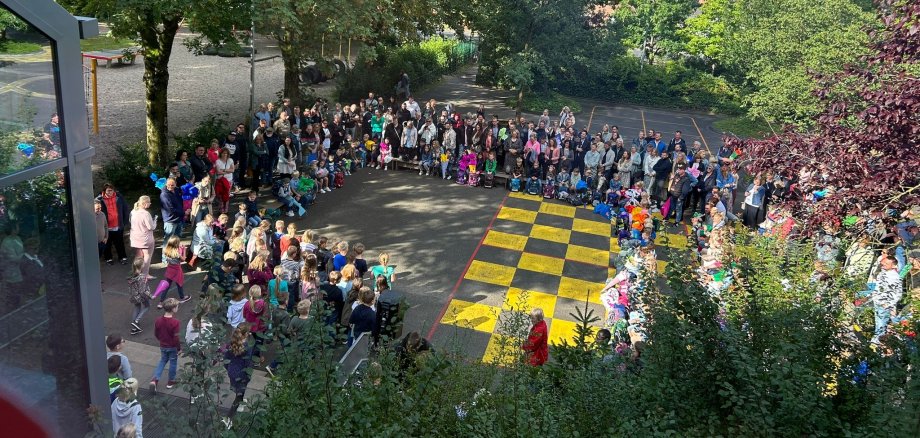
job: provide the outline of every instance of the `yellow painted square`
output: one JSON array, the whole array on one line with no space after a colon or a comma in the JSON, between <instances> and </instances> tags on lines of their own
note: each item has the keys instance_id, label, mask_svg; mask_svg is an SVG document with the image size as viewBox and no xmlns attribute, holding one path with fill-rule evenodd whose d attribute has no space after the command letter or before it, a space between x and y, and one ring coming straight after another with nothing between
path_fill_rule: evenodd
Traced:
<instances>
[{"instance_id":1,"label":"yellow painted square","mask_svg":"<svg viewBox=\"0 0 920 438\"><path fill-rule=\"evenodd\" d=\"M528 223L533 223L536 218L538 212L510 207L502 207L497 217L499 219Z\"/></svg>"},{"instance_id":2,"label":"yellow painted square","mask_svg":"<svg viewBox=\"0 0 920 438\"><path fill-rule=\"evenodd\" d=\"M614 237L610 237L610 252L612 252L616 253L620 252L620 247L618 243L618 238Z\"/></svg>"},{"instance_id":3,"label":"yellow painted square","mask_svg":"<svg viewBox=\"0 0 920 438\"><path fill-rule=\"evenodd\" d=\"M528 200L538 202L540 202L542 198L538 196L529 194L522 192L510 192L508 196L512 198Z\"/></svg>"},{"instance_id":4,"label":"yellow painted square","mask_svg":"<svg viewBox=\"0 0 920 438\"><path fill-rule=\"evenodd\" d=\"M575 206L569 206L556 203L548 202L542 202L539 208L539 212L549 214L566 217L574 217L576 210Z\"/></svg>"},{"instance_id":5,"label":"yellow painted square","mask_svg":"<svg viewBox=\"0 0 920 438\"><path fill-rule=\"evenodd\" d=\"M474 260L470 266L464 278L502 286L510 286L515 273L515 268L498 264Z\"/></svg>"},{"instance_id":6,"label":"yellow painted square","mask_svg":"<svg viewBox=\"0 0 920 438\"><path fill-rule=\"evenodd\" d=\"M574 245L569 245L565 257L567 259L600 266L609 266L610 252L602 249L598 249Z\"/></svg>"},{"instance_id":7,"label":"yellow painted square","mask_svg":"<svg viewBox=\"0 0 920 438\"><path fill-rule=\"evenodd\" d=\"M518 251L523 251L528 239L527 237L493 230L489 230L483 242L486 245L513 250Z\"/></svg>"},{"instance_id":8,"label":"yellow painted square","mask_svg":"<svg viewBox=\"0 0 920 438\"><path fill-rule=\"evenodd\" d=\"M575 218L573 224L573 231L597 235L607 237L611 237L611 226L609 222L600 222Z\"/></svg>"},{"instance_id":9,"label":"yellow painted square","mask_svg":"<svg viewBox=\"0 0 920 438\"><path fill-rule=\"evenodd\" d=\"M672 248L681 249L686 248L687 242L688 241L686 236L679 234L669 233L665 233L667 240L667 246Z\"/></svg>"},{"instance_id":10,"label":"yellow painted square","mask_svg":"<svg viewBox=\"0 0 920 438\"><path fill-rule=\"evenodd\" d=\"M480 303L474 303L456 299L452 299L440 323L461 327L468 328L483 332L492 333L496 325L500 309Z\"/></svg>"},{"instance_id":11,"label":"yellow painted square","mask_svg":"<svg viewBox=\"0 0 920 438\"><path fill-rule=\"evenodd\" d=\"M608 279L616 276L618 272L616 268L617 267L608 267Z\"/></svg>"},{"instance_id":12,"label":"yellow painted square","mask_svg":"<svg viewBox=\"0 0 920 438\"><path fill-rule=\"evenodd\" d=\"M575 322L555 318L551 320L548 338L549 344L561 344L563 340L566 340L570 345L573 344L576 336L576 327L579 325ZM593 334L597 331L592 327L592 335L588 340L593 342Z\"/></svg>"},{"instance_id":13,"label":"yellow painted square","mask_svg":"<svg viewBox=\"0 0 920 438\"><path fill-rule=\"evenodd\" d=\"M587 296L589 302L600 304L600 293L604 286L604 283L596 283L563 276L561 279L559 289L557 295L560 297L564 297L583 302Z\"/></svg>"},{"instance_id":14,"label":"yellow painted square","mask_svg":"<svg viewBox=\"0 0 920 438\"><path fill-rule=\"evenodd\" d=\"M664 274L667 264L667 262L665 261L658 260L657 263L657 267L658 273Z\"/></svg>"},{"instance_id":15,"label":"yellow painted square","mask_svg":"<svg viewBox=\"0 0 920 438\"><path fill-rule=\"evenodd\" d=\"M487 345L482 361L488 363L506 365L513 364L522 355L522 351L520 347L520 341L508 336L493 332Z\"/></svg>"},{"instance_id":16,"label":"yellow painted square","mask_svg":"<svg viewBox=\"0 0 920 438\"><path fill-rule=\"evenodd\" d=\"M531 228L530 237L559 243L568 244L571 234L571 230L536 224Z\"/></svg>"},{"instance_id":17,"label":"yellow painted square","mask_svg":"<svg viewBox=\"0 0 920 438\"><path fill-rule=\"evenodd\" d=\"M523 252L518 264L518 268L536 272L544 273L554 275L561 275L563 270L564 263L564 259L551 257Z\"/></svg>"},{"instance_id":18,"label":"yellow painted square","mask_svg":"<svg viewBox=\"0 0 920 438\"><path fill-rule=\"evenodd\" d=\"M504 310L513 310L520 311L525 309L528 311L537 308L541 308L546 318L552 318L554 313L557 296L545 293L511 287L508 290L505 301L502 308ZM522 300L526 294L526 301Z\"/></svg>"}]
</instances>

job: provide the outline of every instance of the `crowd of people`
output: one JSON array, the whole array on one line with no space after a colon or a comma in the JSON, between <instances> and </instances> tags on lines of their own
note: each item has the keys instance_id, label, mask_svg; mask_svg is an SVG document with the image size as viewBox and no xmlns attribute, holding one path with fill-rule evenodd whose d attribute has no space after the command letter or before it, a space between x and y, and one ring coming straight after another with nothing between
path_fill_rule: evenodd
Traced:
<instances>
[{"instance_id":1,"label":"crowd of people","mask_svg":"<svg viewBox=\"0 0 920 438\"><path fill-rule=\"evenodd\" d=\"M279 106L261 105L249 125L241 123L223 139L178 153L160 187L161 218L150 214L151 198L142 195L131 209L112 185L105 185L95 204L101 257L109 264L129 265L124 243L126 230L135 255L127 283L134 309L128 325L133 336L150 326L142 319L155 300L164 313L152 324L161 348L161 360L149 384L155 391L168 364L167 389L175 385L180 326L175 316L176 308L192 299L184 289L186 265L206 271L195 317L187 323L185 341L191 343L212 324L226 323L232 333L223 352L228 374L237 396L229 415L243 401L249 368L259 361L269 327L289 327L283 332L296 337L317 305L329 310L323 324L344 329L349 343L359 334L380 329L376 305L390 290L396 275L386 252L379 255L379 264L371 268L364 257L365 247L304 231L279 219L282 210L290 217L303 215L316 197L343 186L345 177L361 168L388 170L393 159L417 164L420 175L432 175L466 185L490 185L501 172L509 190L591 206L614 223L621 251L616 273L600 292L606 315L596 341L605 348L639 356L645 338L643 292L658 267L654 243L665 219L688 224L703 282L715 297L730 286L734 272L723 264L724 247L732 242L731 222L739 220L758 233L783 237L795 236L796 221L781 205L789 196L807 196L795 191L795 182L771 174L755 175L751 183L742 186L740 152L724 146L713 156L697 141L688 146L679 130L666 142L661 132L647 130L628 140L616 126L605 125L593 135L585 128L577 129L575 115L565 107L555 119L546 111L534 121L523 117L505 121L486 115L484 107L464 116L450 104L369 96L354 104L329 106L323 99L303 110L285 98ZM910 210L896 232L884 235L899 248L873 262L880 249L863 242L847 250L846 269L866 276L872 270L869 292L876 308L876 340L896 318L900 280L916 261L917 211ZM112 335L110 369L110 386L119 415L134 416L137 382ZM531 336L524 345L530 364L541 365L547 361L546 327L540 309L533 309ZM819 258L818 273L833 269L840 249L831 228L816 242ZM157 283L150 272L158 220L163 220L161 248L165 277ZM260 190L269 188L281 208L260 207ZM185 224L193 226L191 245L182 242ZM873 222L873 213L856 213L856 220ZM175 284L178 298L166 298Z\"/></svg>"}]
</instances>

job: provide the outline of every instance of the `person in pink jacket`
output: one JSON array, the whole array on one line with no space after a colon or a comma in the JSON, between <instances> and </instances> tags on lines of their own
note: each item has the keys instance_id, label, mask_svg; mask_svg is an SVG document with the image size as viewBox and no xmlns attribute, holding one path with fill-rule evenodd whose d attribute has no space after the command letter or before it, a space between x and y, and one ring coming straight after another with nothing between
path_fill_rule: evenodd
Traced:
<instances>
[{"instance_id":1,"label":"person in pink jacket","mask_svg":"<svg viewBox=\"0 0 920 438\"><path fill-rule=\"evenodd\" d=\"M147 209L151 206L151 201L149 196L144 195L140 197L135 204L130 216L130 241L131 247L135 249L138 258L142 258L144 262L141 273L148 278L153 278L149 274L149 270L155 246L155 241L153 233L156 226L155 221Z\"/></svg>"}]
</instances>

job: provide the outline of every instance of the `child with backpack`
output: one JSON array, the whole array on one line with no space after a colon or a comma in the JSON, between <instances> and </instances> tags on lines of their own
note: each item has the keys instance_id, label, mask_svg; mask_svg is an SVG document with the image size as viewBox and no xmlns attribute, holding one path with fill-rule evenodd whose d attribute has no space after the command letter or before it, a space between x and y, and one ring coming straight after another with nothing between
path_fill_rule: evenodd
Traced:
<instances>
[{"instance_id":1,"label":"child with backpack","mask_svg":"<svg viewBox=\"0 0 920 438\"><path fill-rule=\"evenodd\" d=\"M241 284L236 284L232 289L232 293L231 298L227 312L227 320L230 325L235 328L245 321L243 314L245 305L249 301L246 297L247 292L245 286Z\"/></svg>"},{"instance_id":2,"label":"child with backpack","mask_svg":"<svg viewBox=\"0 0 920 438\"><path fill-rule=\"evenodd\" d=\"M523 184L522 177L523 179L523 158L518 157L515 164L512 169L511 173L511 177L509 180L509 187L510 191L515 192L520 192Z\"/></svg>"},{"instance_id":3,"label":"child with backpack","mask_svg":"<svg viewBox=\"0 0 920 438\"><path fill-rule=\"evenodd\" d=\"M147 277L143 272L143 267L145 263L143 258L135 258L132 267L132 275L128 278L129 294L129 301L134 307L131 320L132 320L130 334L136 335L142 332L140 325L140 319L149 309L152 296L150 291Z\"/></svg>"}]
</instances>

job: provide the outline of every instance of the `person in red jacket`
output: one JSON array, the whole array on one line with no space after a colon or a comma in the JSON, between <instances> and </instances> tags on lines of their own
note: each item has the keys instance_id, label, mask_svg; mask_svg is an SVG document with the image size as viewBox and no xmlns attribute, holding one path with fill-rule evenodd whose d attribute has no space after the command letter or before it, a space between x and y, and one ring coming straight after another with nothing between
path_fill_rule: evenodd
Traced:
<instances>
[{"instance_id":1,"label":"person in red jacket","mask_svg":"<svg viewBox=\"0 0 920 438\"><path fill-rule=\"evenodd\" d=\"M533 366L541 366L547 361L548 355L548 331L543 312L541 308L534 308L530 314L530 318L533 324L527 339L522 347L526 354L528 363Z\"/></svg>"}]
</instances>

